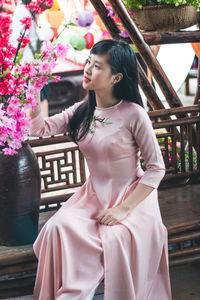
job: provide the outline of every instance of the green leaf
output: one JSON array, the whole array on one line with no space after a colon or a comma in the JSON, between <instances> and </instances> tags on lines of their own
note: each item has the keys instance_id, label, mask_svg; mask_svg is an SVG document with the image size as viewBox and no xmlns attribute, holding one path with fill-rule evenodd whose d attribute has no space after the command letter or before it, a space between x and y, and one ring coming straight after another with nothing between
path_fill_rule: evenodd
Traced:
<instances>
[{"instance_id":1,"label":"green leaf","mask_svg":"<svg viewBox=\"0 0 200 300\"><path fill-rule=\"evenodd\" d=\"M20 51L19 50L17 57L15 61L15 66L17 66L20 62L23 56L23 53Z\"/></svg>"}]
</instances>

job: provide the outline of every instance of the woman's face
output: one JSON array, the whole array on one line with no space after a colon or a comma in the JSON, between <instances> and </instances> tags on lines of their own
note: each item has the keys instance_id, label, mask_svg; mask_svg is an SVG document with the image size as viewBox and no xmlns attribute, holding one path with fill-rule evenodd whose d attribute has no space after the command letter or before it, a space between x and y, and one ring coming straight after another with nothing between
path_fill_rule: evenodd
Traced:
<instances>
[{"instance_id":1,"label":"woman's face","mask_svg":"<svg viewBox=\"0 0 200 300\"><path fill-rule=\"evenodd\" d=\"M101 55L91 54L88 58L85 66L84 73L83 84L83 88L87 90L93 90L97 92L103 90L107 91L112 90L114 85L115 79L115 75L111 73L111 68L107 61L108 59L107 55Z\"/></svg>"}]
</instances>

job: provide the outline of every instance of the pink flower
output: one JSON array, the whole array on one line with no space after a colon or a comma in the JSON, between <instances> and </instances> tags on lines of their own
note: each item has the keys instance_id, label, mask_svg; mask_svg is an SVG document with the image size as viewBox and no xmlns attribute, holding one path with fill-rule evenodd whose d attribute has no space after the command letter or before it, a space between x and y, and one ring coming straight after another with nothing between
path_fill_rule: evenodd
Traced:
<instances>
[{"instance_id":1,"label":"pink flower","mask_svg":"<svg viewBox=\"0 0 200 300\"><path fill-rule=\"evenodd\" d=\"M51 60L53 61L49 62L49 67L51 70L52 71L55 67L57 65L56 60Z\"/></svg>"},{"instance_id":2,"label":"pink flower","mask_svg":"<svg viewBox=\"0 0 200 300\"><path fill-rule=\"evenodd\" d=\"M35 88L32 86L28 86L27 91L26 89L26 94L27 96L31 96L35 94Z\"/></svg>"},{"instance_id":3,"label":"pink flower","mask_svg":"<svg viewBox=\"0 0 200 300\"><path fill-rule=\"evenodd\" d=\"M50 41L44 41L42 46L41 50L43 53L50 52L50 53L54 51L54 48Z\"/></svg>"},{"instance_id":4,"label":"pink flower","mask_svg":"<svg viewBox=\"0 0 200 300\"><path fill-rule=\"evenodd\" d=\"M3 124L5 128L7 128L8 131L15 131L16 129L16 121L13 119L5 117L4 120Z\"/></svg>"},{"instance_id":5,"label":"pink flower","mask_svg":"<svg viewBox=\"0 0 200 300\"><path fill-rule=\"evenodd\" d=\"M28 130L30 126L30 118L27 118L25 115L25 117L18 120L17 125L19 127L19 131L21 131L20 128L22 127L24 131L24 133L28 132Z\"/></svg>"},{"instance_id":6,"label":"pink flower","mask_svg":"<svg viewBox=\"0 0 200 300\"><path fill-rule=\"evenodd\" d=\"M7 108L6 111L8 115L12 115L15 114L16 109L17 109L16 105L15 105L11 103L10 103Z\"/></svg>"},{"instance_id":7,"label":"pink flower","mask_svg":"<svg viewBox=\"0 0 200 300\"><path fill-rule=\"evenodd\" d=\"M17 107L18 106L20 105L19 100L17 97L13 96L12 96L9 101L9 103Z\"/></svg>"},{"instance_id":8,"label":"pink flower","mask_svg":"<svg viewBox=\"0 0 200 300\"><path fill-rule=\"evenodd\" d=\"M18 149L21 148L21 142L19 140L15 139L16 140L11 140L13 141L9 142L9 147L14 149Z\"/></svg>"},{"instance_id":9,"label":"pink flower","mask_svg":"<svg viewBox=\"0 0 200 300\"><path fill-rule=\"evenodd\" d=\"M70 48L70 46L68 45L63 45L60 43L58 43L55 47L56 54L59 58L63 59L61 58L65 58L67 53Z\"/></svg>"},{"instance_id":10,"label":"pink flower","mask_svg":"<svg viewBox=\"0 0 200 300\"><path fill-rule=\"evenodd\" d=\"M47 7L51 7L54 3L54 1L52 0L44 0L46 1L42 0L38 0L38 4L42 9L46 9Z\"/></svg>"},{"instance_id":11,"label":"pink flower","mask_svg":"<svg viewBox=\"0 0 200 300\"><path fill-rule=\"evenodd\" d=\"M130 16L133 16L133 14L132 10L127 11L129 12Z\"/></svg>"},{"instance_id":12,"label":"pink flower","mask_svg":"<svg viewBox=\"0 0 200 300\"><path fill-rule=\"evenodd\" d=\"M55 76L54 81L54 82L58 82L60 80L60 76Z\"/></svg>"},{"instance_id":13,"label":"pink flower","mask_svg":"<svg viewBox=\"0 0 200 300\"><path fill-rule=\"evenodd\" d=\"M36 71L34 67L35 66L33 66L29 63L26 62L19 66L18 71L21 74L31 78L36 76Z\"/></svg>"},{"instance_id":14,"label":"pink flower","mask_svg":"<svg viewBox=\"0 0 200 300\"><path fill-rule=\"evenodd\" d=\"M46 6L53 6L54 2L54 0L46 0L45 3Z\"/></svg>"},{"instance_id":15,"label":"pink flower","mask_svg":"<svg viewBox=\"0 0 200 300\"><path fill-rule=\"evenodd\" d=\"M10 148L6 147L8 148L4 148L2 151L5 153L3 154L10 155L11 155L11 156L18 153L16 152L18 151L13 150L15 149Z\"/></svg>"},{"instance_id":16,"label":"pink flower","mask_svg":"<svg viewBox=\"0 0 200 300\"><path fill-rule=\"evenodd\" d=\"M26 5L26 7L27 9L32 11L32 13L34 13L36 15L41 13L42 11L41 7L36 4L36 3L32 1L30 4Z\"/></svg>"},{"instance_id":17,"label":"pink flower","mask_svg":"<svg viewBox=\"0 0 200 300\"><path fill-rule=\"evenodd\" d=\"M16 48L10 45L8 45L6 51L6 58L8 59L12 59L16 52Z\"/></svg>"},{"instance_id":18,"label":"pink flower","mask_svg":"<svg viewBox=\"0 0 200 300\"><path fill-rule=\"evenodd\" d=\"M11 23L11 18L1 11L0 14L0 73L1 73L0 88L0 145L4 147L4 154L11 155L18 153L14 150L21 147L21 142L23 142L27 136L30 126L30 121L25 112L30 108L34 109L38 105L36 92L42 89L42 88L47 82L48 78L54 79L55 81L59 81L59 76L52 76L52 71L56 65L56 60L58 56L62 58L66 56L69 46L63 46L59 43L54 47L50 42L46 41L43 44L42 51L39 53L37 58L30 63L26 62L20 64L18 53L19 49L14 48L10 43L9 38L11 31L10 27ZM18 39L19 47L24 48L30 42L26 35L27 30L31 28L31 18L23 18L20 22L23 28L21 35ZM42 10L46 9L46 5L50 6L53 4L53 0L34 0L27 7L32 10L33 15L39 14ZM32 86L29 86L29 81L31 82ZM1 4L3 0L0 0Z\"/></svg>"},{"instance_id":19,"label":"pink flower","mask_svg":"<svg viewBox=\"0 0 200 300\"><path fill-rule=\"evenodd\" d=\"M28 37L24 36L22 40L21 48L25 48L28 43L30 43L30 41ZM19 42L21 42L21 37L20 37L16 40Z\"/></svg>"},{"instance_id":20,"label":"pink flower","mask_svg":"<svg viewBox=\"0 0 200 300\"><path fill-rule=\"evenodd\" d=\"M36 83L35 81L34 86L37 90L41 90L46 83L47 85L47 79L49 79L45 76L39 78L37 78Z\"/></svg>"},{"instance_id":21,"label":"pink flower","mask_svg":"<svg viewBox=\"0 0 200 300\"><path fill-rule=\"evenodd\" d=\"M14 84L15 86L13 90L13 94L19 94L23 89L24 91L24 87L26 84L26 80L22 78L19 77L15 79Z\"/></svg>"},{"instance_id":22,"label":"pink flower","mask_svg":"<svg viewBox=\"0 0 200 300\"><path fill-rule=\"evenodd\" d=\"M24 104L25 109L29 109L32 108L33 110L37 107L38 103L36 96L33 94L27 97L26 98L27 103Z\"/></svg>"},{"instance_id":23,"label":"pink flower","mask_svg":"<svg viewBox=\"0 0 200 300\"><path fill-rule=\"evenodd\" d=\"M3 104L0 104L0 121L3 116L4 116L5 112L3 109Z\"/></svg>"},{"instance_id":24,"label":"pink flower","mask_svg":"<svg viewBox=\"0 0 200 300\"><path fill-rule=\"evenodd\" d=\"M13 89L12 85L9 80L8 81L5 77L4 80L5 81L0 81L0 94L3 95L8 95L13 93Z\"/></svg>"},{"instance_id":25,"label":"pink flower","mask_svg":"<svg viewBox=\"0 0 200 300\"><path fill-rule=\"evenodd\" d=\"M43 75L49 73L51 71L50 64L49 63L45 61L43 62L41 61L39 65L39 67L38 72Z\"/></svg>"},{"instance_id":26,"label":"pink flower","mask_svg":"<svg viewBox=\"0 0 200 300\"><path fill-rule=\"evenodd\" d=\"M18 108L16 111L14 116L15 120L19 120L25 118L26 116L25 111L21 110L23 109Z\"/></svg>"},{"instance_id":27,"label":"pink flower","mask_svg":"<svg viewBox=\"0 0 200 300\"><path fill-rule=\"evenodd\" d=\"M19 21L22 23L20 24L24 25L23 29L26 30L26 29L30 30L32 23L32 21L30 17L25 17Z\"/></svg>"}]
</instances>

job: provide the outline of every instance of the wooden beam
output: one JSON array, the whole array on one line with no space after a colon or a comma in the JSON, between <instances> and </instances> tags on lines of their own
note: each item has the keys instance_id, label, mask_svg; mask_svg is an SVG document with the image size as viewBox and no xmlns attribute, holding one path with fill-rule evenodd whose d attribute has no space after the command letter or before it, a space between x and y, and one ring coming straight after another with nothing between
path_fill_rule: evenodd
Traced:
<instances>
[{"instance_id":1,"label":"wooden beam","mask_svg":"<svg viewBox=\"0 0 200 300\"><path fill-rule=\"evenodd\" d=\"M154 111L149 111L148 113L151 118L162 117L164 117L174 115L178 116L179 115L185 115L189 113L196 113L195 115L200 112L200 102L199 105L184 106L182 107L171 108Z\"/></svg>"},{"instance_id":2,"label":"wooden beam","mask_svg":"<svg viewBox=\"0 0 200 300\"><path fill-rule=\"evenodd\" d=\"M142 33L142 35L145 41L148 45L168 44L187 43L198 43L200 40L200 31L183 31L181 32L148 32Z\"/></svg>"},{"instance_id":3,"label":"wooden beam","mask_svg":"<svg viewBox=\"0 0 200 300\"><path fill-rule=\"evenodd\" d=\"M118 27L113 19L114 18L109 17L108 15L108 11L104 3L100 0L93 0L91 1L90 1L101 18L105 26L111 35L113 39L119 39L119 35L120 31Z\"/></svg>"},{"instance_id":4,"label":"wooden beam","mask_svg":"<svg viewBox=\"0 0 200 300\"><path fill-rule=\"evenodd\" d=\"M128 33L130 38L137 48L139 52L151 71L154 77L161 89L170 107L174 107L183 106L177 94L173 88L169 80L166 75L150 48L145 42L142 35L133 21L128 12L125 6L121 0L109 0L109 2L112 7L121 21L121 22L126 29ZM101 1L99 0L91 0L92 4Z\"/></svg>"}]
</instances>

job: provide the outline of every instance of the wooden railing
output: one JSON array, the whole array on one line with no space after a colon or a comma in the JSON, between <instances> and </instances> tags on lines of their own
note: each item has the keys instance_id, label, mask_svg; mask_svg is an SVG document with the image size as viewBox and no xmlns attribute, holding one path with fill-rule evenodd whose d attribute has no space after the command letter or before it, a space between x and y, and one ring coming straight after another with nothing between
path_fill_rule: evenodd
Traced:
<instances>
[{"instance_id":1,"label":"wooden railing","mask_svg":"<svg viewBox=\"0 0 200 300\"><path fill-rule=\"evenodd\" d=\"M166 181L177 182L184 178L188 180L189 179L196 177L200 174L200 105L194 105L192 106L175 108L171 108L167 109L149 112L149 115L152 120L153 126L157 133L157 138L161 148L162 153L164 158L166 169L166 174L161 186L162 187ZM165 120L168 116L169 120Z\"/></svg>"}]
</instances>

